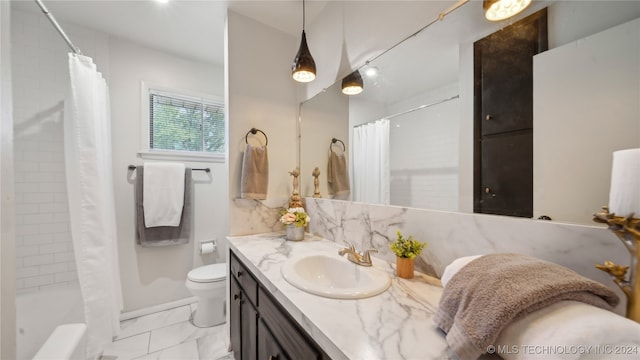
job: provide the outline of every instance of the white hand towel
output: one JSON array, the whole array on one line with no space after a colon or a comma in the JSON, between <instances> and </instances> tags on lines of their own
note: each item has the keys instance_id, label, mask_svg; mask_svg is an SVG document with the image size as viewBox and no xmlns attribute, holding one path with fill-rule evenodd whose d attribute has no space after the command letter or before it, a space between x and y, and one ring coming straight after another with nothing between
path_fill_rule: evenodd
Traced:
<instances>
[{"instance_id":1,"label":"white hand towel","mask_svg":"<svg viewBox=\"0 0 640 360\"><path fill-rule=\"evenodd\" d=\"M166 163L144 163L143 192L143 203L145 227L171 226L176 227L180 225L182 210L184 203L184 192L185 170L184 164Z\"/></svg>"}]
</instances>

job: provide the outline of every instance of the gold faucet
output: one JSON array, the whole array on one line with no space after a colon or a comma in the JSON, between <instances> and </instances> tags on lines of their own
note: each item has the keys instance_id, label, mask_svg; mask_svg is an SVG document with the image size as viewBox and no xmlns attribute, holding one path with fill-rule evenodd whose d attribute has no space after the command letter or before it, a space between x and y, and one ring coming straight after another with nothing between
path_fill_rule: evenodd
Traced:
<instances>
[{"instance_id":1,"label":"gold faucet","mask_svg":"<svg viewBox=\"0 0 640 360\"><path fill-rule=\"evenodd\" d=\"M349 247L340 249L337 253L341 256L347 254L347 259L352 262L358 265L368 267L372 266L372 262L370 254L372 252L378 252L378 249L370 249L363 252L365 253L358 252L352 244L348 243Z\"/></svg>"}]
</instances>

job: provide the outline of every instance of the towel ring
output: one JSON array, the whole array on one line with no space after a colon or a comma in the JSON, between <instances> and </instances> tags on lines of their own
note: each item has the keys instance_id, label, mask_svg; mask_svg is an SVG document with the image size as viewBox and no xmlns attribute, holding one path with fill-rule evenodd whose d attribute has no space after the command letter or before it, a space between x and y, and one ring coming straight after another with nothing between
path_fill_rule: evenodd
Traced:
<instances>
[{"instance_id":1,"label":"towel ring","mask_svg":"<svg viewBox=\"0 0 640 360\"><path fill-rule=\"evenodd\" d=\"M332 145L338 142L342 144L343 150L344 153L346 150L346 148L344 142L336 138L332 138L331 142L329 146L330 151L334 151L332 149Z\"/></svg>"},{"instance_id":2,"label":"towel ring","mask_svg":"<svg viewBox=\"0 0 640 360\"><path fill-rule=\"evenodd\" d=\"M255 128L250 128L252 129L248 132L247 133L245 137L245 141L248 145L248 135L250 134L254 135L258 133L256 132L259 132L263 134L265 138L265 146L269 145L268 144L268 138L266 134L262 130Z\"/></svg>"}]
</instances>

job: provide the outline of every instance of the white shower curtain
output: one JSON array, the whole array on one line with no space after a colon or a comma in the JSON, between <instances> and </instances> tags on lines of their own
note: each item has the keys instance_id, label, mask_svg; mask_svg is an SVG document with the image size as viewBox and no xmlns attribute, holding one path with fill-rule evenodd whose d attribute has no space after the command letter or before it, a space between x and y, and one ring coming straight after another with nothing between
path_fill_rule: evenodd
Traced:
<instances>
[{"instance_id":1,"label":"white shower curtain","mask_svg":"<svg viewBox=\"0 0 640 360\"><path fill-rule=\"evenodd\" d=\"M390 201L390 181L389 158L389 119L382 119L377 121L359 126L354 128L353 154L353 201L388 205Z\"/></svg>"},{"instance_id":2,"label":"white shower curtain","mask_svg":"<svg viewBox=\"0 0 640 360\"><path fill-rule=\"evenodd\" d=\"M87 359L97 359L119 331L119 315L122 308L122 297L118 261L111 153L111 128L108 90L105 80L97 70L91 58L79 55L69 54L69 66L71 83L69 97L65 102L64 123L65 164L72 236L80 286L84 302L84 310L87 327Z\"/></svg>"}]
</instances>

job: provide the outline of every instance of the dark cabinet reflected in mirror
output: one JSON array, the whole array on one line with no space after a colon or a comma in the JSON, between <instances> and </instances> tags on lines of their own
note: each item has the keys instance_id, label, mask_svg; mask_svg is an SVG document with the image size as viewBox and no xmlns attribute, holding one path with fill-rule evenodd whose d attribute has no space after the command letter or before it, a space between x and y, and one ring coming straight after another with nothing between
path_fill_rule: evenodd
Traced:
<instances>
[{"instance_id":1,"label":"dark cabinet reflected in mirror","mask_svg":"<svg viewBox=\"0 0 640 360\"><path fill-rule=\"evenodd\" d=\"M472 213L474 209L474 65L473 43L544 8L548 11L548 50L535 55L533 61L533 127L531 139L533 171L533 212L525 217L547 216L556 221L593 225L591 214L608 202L610 168L613 151L640 146L640 21L631 22L640 16L640 2L615 1L534 1L532 7L516 18L492 24L483 18L481 3L469 2L360 69L364 82L364 92L349 97L341 93L339 82L301 105L301 195L313 196L312 170L317 166L325 173L319 177L322 197L332 197L326 178L328 145L333 137L345 142L352 187L349 200L429 209ZM362 128L375 126L388 122L386 159L369 159L366 164L356 163L357 148L362 147ZM370 170L373 160L388 164L381 192L381 200L359 199L357 183L377 180L359 175L361 167ZM510 152L502 144L493 151Z\"/></svg>"}]
</instances>

